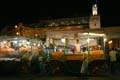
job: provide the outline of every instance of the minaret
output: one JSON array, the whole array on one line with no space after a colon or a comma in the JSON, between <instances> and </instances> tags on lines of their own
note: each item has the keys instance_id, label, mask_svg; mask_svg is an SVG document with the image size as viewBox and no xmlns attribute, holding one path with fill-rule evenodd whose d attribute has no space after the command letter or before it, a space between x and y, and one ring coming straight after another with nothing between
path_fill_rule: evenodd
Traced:
<instances>
[{"instance_id":1,"label":"minaret","mask_svg":"<svg viewBox=\"0 0 120 80\"><path fill-rule=\"evenodd\" d=\"M93 4L92 9L92 15L90 16L89 23L89 28L92 29L99 29L101 27L100 22L100 14L99 16L98 11L97 0L96 1L96 2L97 3Z\"/></svg>"},{"instance_id":2,"label":"minaret","mask_svg":"<svg viewBox=\"0 0 120 80\"><path fill-rule=\"evenodd\" d=\"M92 14L93 16L98 15L98 11L97 4L94 4L92 7Z\"/></svg>"}]
</instances>

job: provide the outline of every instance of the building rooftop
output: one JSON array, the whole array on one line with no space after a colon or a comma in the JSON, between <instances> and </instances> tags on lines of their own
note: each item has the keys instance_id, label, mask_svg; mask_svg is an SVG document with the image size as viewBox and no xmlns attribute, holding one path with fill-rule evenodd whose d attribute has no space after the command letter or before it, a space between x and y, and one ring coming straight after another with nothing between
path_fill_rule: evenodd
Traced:
<instances>
[{"instance_id":1,"label":"building rooftop","mask_svg":"<svg viewBox=\"0 0 120 80\"><path fill-rule=\"evenodd\" d=\"M89 25L89 17L76 17L72 18L62 18L56 19L44 20L40 20L38 23L26 24L24 26L35 28L46 27L54 27L58 26L56 27L61 26L68 26L81 25Z\"/></svg>"}]
</instances>

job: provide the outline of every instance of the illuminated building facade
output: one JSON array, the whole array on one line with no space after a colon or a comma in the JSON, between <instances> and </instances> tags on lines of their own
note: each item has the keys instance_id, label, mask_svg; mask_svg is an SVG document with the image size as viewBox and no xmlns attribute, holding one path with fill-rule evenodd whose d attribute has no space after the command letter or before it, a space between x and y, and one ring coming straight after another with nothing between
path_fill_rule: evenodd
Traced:
<instances>
[{"instance_id":1,"label":"illuminated building facade","mask_svg":"<svg viewBox=\"0 0 120 80\"><path fill-rule=\"evenodd\" d=\"M98 12L97 4L94 4L92 8L92 15L83 17L66 18L53 19L49 20L40 20L39 23L24 24L20 23L18 25L17 24L18 28L14 28L14 29L9 31L9 29L4 29L6 30L1 31L1 34L10 35L15 35L13 36L17 35L15 34L19 32L19 36L29 37L33 38L44 39L46 38L46 32L53 31L62 31L77 30L84 30L88 29L93 30L99 29L102 30L108 35L109 39L113 39L114 46L119 47L120 47L120 43L119 43L120 41L117 39L119 41L116 41L116 38L120 38L119 37L120 31L118 30L120 30L119 26L115 26L114 28L114 26L105 28L101 27L100 22L100 16Z\"/></svg>"}]
</instances>

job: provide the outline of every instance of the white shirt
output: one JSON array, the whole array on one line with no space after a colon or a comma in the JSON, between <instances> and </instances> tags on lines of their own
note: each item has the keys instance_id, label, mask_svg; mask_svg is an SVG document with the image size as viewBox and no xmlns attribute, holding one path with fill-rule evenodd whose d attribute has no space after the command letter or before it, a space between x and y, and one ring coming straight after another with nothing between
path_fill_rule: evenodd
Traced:
<instances>
[{"instance_id":1,"label":"white shirt","mask_svg":"<svg viewBox=\"0 0 120 80\"><path fill-rule=\"evenodd\" d=\"M78 42L76 45L75 43L76 51L76 52L80 52L80 46L81 46Z\"/></svg>"}]
</instances>

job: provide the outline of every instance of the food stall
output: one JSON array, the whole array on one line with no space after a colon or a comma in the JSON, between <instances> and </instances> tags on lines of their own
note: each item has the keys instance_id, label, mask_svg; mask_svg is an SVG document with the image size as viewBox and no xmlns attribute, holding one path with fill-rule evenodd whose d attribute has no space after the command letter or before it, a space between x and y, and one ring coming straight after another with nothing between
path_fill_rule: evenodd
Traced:
<instances>
[{"instance_id":1,"label":"food stall","mask_svg":"<svg viewBox=\"0 0 120 80\"><path fill-rule=\"evenodd\" d=\"M29 72L32 68L33 70L33 63L31 64L28 63L32 62L36 62L34 61L38 59L39 51L41 50L42 42L41 40L31 38L27 38L22 36L0 36L0 74L9 74L16 73L14 74L21 73ZM30 67L31 69L27 68Z\"/></svg>"},{"instance_id":2,"label":"food stall","mask_svg":"<svg viewBox=\"0 0 120 80\"><path fill-rule=\"evenodd\" d=\"M105 57L105 48L107 37L103 30L75 30L71 31L54 31L48 32L46 33L47 37L46 42L50 48L51 44L52 46L53 51L50 53L52 57L50 58L53 59L63 59L62 57L66 57L64 59L67 60L83 60L84 56L84 54L89 56L90 54L95 60L98 59L104 59ZM80 51L78 52L73 51L73 47L74 48L76 49L75 44L76 44L76 40L79 40L80 47L79 45Z\"/></svg>"},{"instance_id":3,"label":"food stall","mask_svg":"<svg viewBox=\"0 0 120 80\"><path fill-rule=\"evenodd\" d=\"M19 36L0 36L0 58L7 57L7 58L10 57L14 57L12 58L17 57L21 58L25 56L25 55L28 56L28 54L36 55L37 56L39 52L40 48L42 45L42 41L35 39L28 38Z\"/></svg>"}]
</instances>

